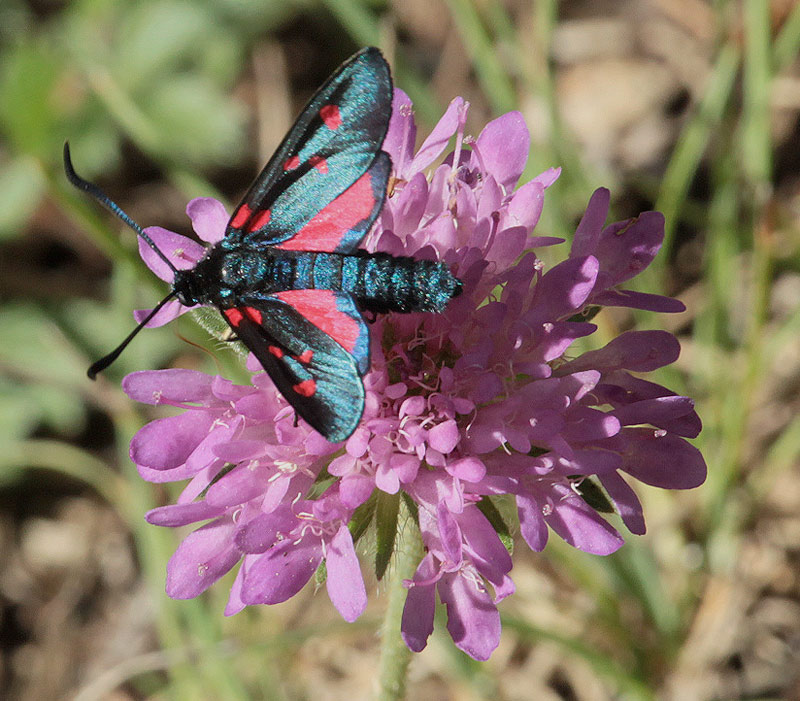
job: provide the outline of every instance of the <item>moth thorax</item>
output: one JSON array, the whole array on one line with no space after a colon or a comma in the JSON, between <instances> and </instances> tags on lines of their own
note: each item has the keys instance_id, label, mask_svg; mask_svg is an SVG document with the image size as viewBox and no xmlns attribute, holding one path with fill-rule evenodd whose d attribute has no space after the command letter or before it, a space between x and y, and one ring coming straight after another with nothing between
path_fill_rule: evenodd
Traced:
<instances>
[{"instance_id":1,"label":"moth thorax","mask_svg":"<svg viewBox=\"0 0 800 701\"><path fill-rule=\"evenodd\" d=\"M249 252L231 252L226 254L223 260L220 270L220 278L223 284L235 289L240 288L245 288L251 286L261 271L263 264L259 259L259 255Z\"/></svg>"}]
</instances>

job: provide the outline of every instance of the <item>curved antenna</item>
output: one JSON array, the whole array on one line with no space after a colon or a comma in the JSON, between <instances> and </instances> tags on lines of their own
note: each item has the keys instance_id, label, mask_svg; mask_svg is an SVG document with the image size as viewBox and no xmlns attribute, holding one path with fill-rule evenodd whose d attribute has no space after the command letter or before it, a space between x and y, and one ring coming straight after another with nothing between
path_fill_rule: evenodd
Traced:
<instances>
[{"instance_id":1,"label":"curved antenna","mask_svg":"<svg viewBox=\"0 0 800 701\"><path fill-rule=\"evenodd\" d=\"M156 253L174 273L178 272L174 265L137 223L128 215L96 185L85 180L77 175L72 164L68 142L65 142L63 155L65 172L68 179L75 187L87 193L99 202L137 233Z\"/></svg>"},{"instance_id":2,"label":"curved antenna","mask_svg":"<svg viewBox=\"0 0 800 701\"><path fill-rule=\"evenodd\" d=\"M104 370L113 363L135 336L145 327L167 302L176 296L176 292L173 290L153 308L150 312L122 342L113 351L91 365L87 372L88 378L95 380L98 373Z\"/></svg>"}]
</instances>

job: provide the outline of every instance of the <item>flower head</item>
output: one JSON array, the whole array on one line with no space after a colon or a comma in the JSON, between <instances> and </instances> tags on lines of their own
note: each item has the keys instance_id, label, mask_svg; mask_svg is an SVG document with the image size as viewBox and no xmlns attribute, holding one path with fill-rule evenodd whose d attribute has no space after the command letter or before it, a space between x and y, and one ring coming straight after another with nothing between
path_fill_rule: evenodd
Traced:
<instances>
[{"instance_id":1,"label":"flower head","mask_svg":"<svg viewBox=\"0 0 800 701\"><path fill-rule=\"evenodd\" d=\"M132 439L131 456L145 480L190 480L176 504L151 511L147 520L166 527L205 522L180 545L168 567L167 593L178 598L194 597L240 562L226 613L233 614L249 604L282 602L298 592L324 560L329 597L346 620L355 620L367 604L365 589L354 547L354 526L377 491L412 499L425 554L411 580L403 620L403 638L412 650L423 649L432 630L436 592L447 608L449 631L456 645L476 659L487 659L499 642L500 622L495 602L514 592L511 557L498 535L494 499L515 500L521 535L532 550L543 550L551 531L576 548L603 556L622 546L622 535L583 498L581 488L588 479L602 486L628 529L638 535L646 530L641 507L629 480L672 489L694 488L705 479L705 465L698 451L684 439L696 436L701 428L691 400L637 376L675 361L680 348L672 334L659 331L627 331L601 348L580 353L573 345L596 331L585 312L609 305L675 313L684 307L674 299L619 288L651 263L663 239L663 217L654 211L605 226L610 195L603 188L594 193L565 260L547 269L533 251L562 240L533 234L548 189L560 173L552 168L516 189L526 162L530 139L522 115L513 111L489 123L474 140L463 134L468 104L457 98L415 154L416 127L409 98L397 89L385 149L393 158L393 187L379 221L362 244L369 250L445 261L463 283L463 291L442 314L392 314L379 317L372 326L372 368L365 377L366 407L361 424L343 445L332 445L301 422L252 358L253 385L237 386L222 378L184 370L133 373L123 386L135 400L174 405L183 413L149 423ZM186 209L199 236L209 243L222 238L228 215L218 202L194 199ZM202 246L161 228L147 231L178 267L191 267L203 254ZM161 324L186 310L175 301L153 320ZM170 271L145 247L144 260L165 279ZM455 147L431 170L452 141Z\"/></svg>"}]
</instances>

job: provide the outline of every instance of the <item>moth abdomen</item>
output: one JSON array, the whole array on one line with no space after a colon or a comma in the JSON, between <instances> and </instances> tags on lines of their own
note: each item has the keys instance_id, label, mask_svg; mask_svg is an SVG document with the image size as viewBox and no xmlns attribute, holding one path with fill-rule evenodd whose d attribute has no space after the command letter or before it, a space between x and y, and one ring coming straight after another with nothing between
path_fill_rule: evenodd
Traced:
<instances>
[{"instance_id":1,"label":"moth abdomen","mask_svg":"<svg viewBox=\"0 0 800 701\"><path fill-rule=\"evenodd\" d=\"M343 275L343 283L350 282L348 291L353 294L361 307L376 313L397 312L442 312L452 297L457 296L461 291L461 282L454 277L445 263L379 253L369 254L365 253L349 257L348 263L354 268L349 275Z\"/></svg>"}]
</instances>

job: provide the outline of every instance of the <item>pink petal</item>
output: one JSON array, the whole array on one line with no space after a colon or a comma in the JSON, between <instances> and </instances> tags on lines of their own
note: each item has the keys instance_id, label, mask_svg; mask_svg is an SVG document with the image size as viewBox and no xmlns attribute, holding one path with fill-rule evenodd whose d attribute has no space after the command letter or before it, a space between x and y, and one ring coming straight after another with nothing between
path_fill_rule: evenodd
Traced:
<instances>
[{"instance_id":1,"label":"pink petal","mask_svg":"<svg viewBox=\"0 0 800 701\"><path fill-rule=\"evenodd\" d=\"M460 433L456 421L452 420L446 420L429 429L427 436L429 446L444 454L452 452L458 444L460 437Z\"/></svg>"},{"instance_id":2,"label":"pink petal","mask_svg":"<svg viewBox=\"0 0 800 701\"><path fill-rule=\"evenodd\" d=\"M152 319L147 324L147 328L156 328L165 325L189 310L197 308L196 306L190 307L186 307L177 300L173 299L166 303ZM138 309L133 312L134 319L137 323L141 323L150 313L153 309Z\"/></svg>"},{"instance_id":3,"label":"pink petal","mask_svg":"<svg viewBox=\"0 0 800 701\"><path fill-rule=\"evenodd\" d=\"M424 141L414 158L410 168L411 173L424 170L442 153L457 130L460 122L465 117L465 103L461 97L456 97L451 101L442 117Z\"/></svg>"},{"instance_id":4,"label":"pink petal","mask_svg":"<svg viewBox=\"0 0 800 701\"><path fill-rule=\"evenodd\" d=\"M448 617L447 628L456 646L474 659L484 661L489 658L500 642L501 625L499 613L486 590L477 588L471 578L455 575L445 575L438 583L439 596L446 607Z\"/></svg>"},{"instance_id":5,"label":"pink petal","mask_svg":"<svg viewBox=\"0 0 800 701\"><path fill-rule=\"evenodd\" d=\"M199 595L225 574L239 561L241 554L233 544L232 537L235 527L232 522L226 520L212 523L194 531L184 539L168 563L167 570L166 592L172 599L188 599Z\"/></svg>"},{"instance_id":6,"label":"pink petal","mask_svg":"<svg viewBox=\"0 0 800 701\"><path fill-rule=\"evenodd\" d=\"M610 192L605 188L598 188L592 195L585 212L576 230L570 254L571 257L581 257L594 254L608 212L610 200Z\"/></svg>"},{"instance_id":7,"label":"pink petal","mask_svg":"<svg viewBox=\"0 0 800 701\"><path fill-rule=\"evenodd\" d=\"M477 144L483 164L487 172L492 174L508 194L513 189L523 171L528 158L530 143L530 136L522 114L517 111L512 111L488 123L477 139Z\"/></svg>"},{"instance_id":8,"label":"pink petal","mask_svg":"<svg viewBox=\"0 0 800 701\"><path fill-rule=\"evenodd\" d=\"M160 227L146 227L144 231L178 270L193 268L205 253L205 248L198 243L186 237ZM140 237L138 243L140 256L152 271L159 277L168 282L173 282L173 273L159 255Z\"/></svg>"},{"instance_id":9,"label":"pink petal","mask_svg":"<svg viewBox=\"0 0 800 701\"><path fill-rule=\"evenodd\" d=\"M300 543L295 543L291 538L278 543L267 552L255 558L247 570L242 587L241 598L245 604L274 604L286 601L300 591L314 573L322 559L322 549L319 540L313 537L306 536Z\"/></svg>"},{"instance_id":10,"label":"pink petal","mask_svg":"<svg viewBox=\"0 0 800 701\"><path fill-rule=\"evenodd\" d=\"M667 489L689 489L699 486L706 480L707 467L699 450L683 439L660 430L655 430L627 428L624 434L627 440L626 450L623 456L622 469L646 484Z\"/></svg>"},{"instance_id":11,"label":"pink petal","mask_svg":"<svg viewBox=\"0 0 800 701\"><path fill-rule=\"evenodd\" d=\"M223 239L230 216L222 203L212 197L192 199L187 205L186 212L192 222L192 227L201 240L214 244Z\"/></svg>"},{"instance_id":12,"label":"pink petal","mask_svg":"<svg viewBox=\"0 0 800 701\"><path fill-rule=\"evenodd\" d=\"M435 599L435 584L431 581L436 574L436 570L433 555L429 552L419 564L413 580L405 583L409 588L401 620L401 635L407 646L414 652L419 652L425 648L429 637L433 631L434 623ZM426 583L416 583L417 581Z\"/></svg>"},{"instance_id":13,"label":"pink petal","mask_svg":"<svg viewBox=\"0 0 800 701\"><path fill-rule=\"evenodd\" d=\"M156 405L165 402L173 403L200 402L208 401L212 399L211 388L213 377L201 372L187 369L168 369L153 371L140 371L129 374L122 380L122 389L133 400L144 403Z\"/></svg>"},{"instance_id":14,"label":"pink petal","mask_svg":"<svg viewBox=\"0 0 800 701\"><path fill-rule=\"evenodd\" d=\"M191 410L175 416L158 419L145 425L133 438L130 447L130 457L134 463L155 469L168 470L182 465L206 436L217 417L214 413L198 410Z\"/></svg>"},{"instance_id":15,"label":"pink petal","mask_svg":"<svg viewBox=\"0 0 800 701\"><path fill-rule=\"evenodd\" d=\"M383 143L382 149L391 156L394 173L402 177L407 174L407 169L412 157L416 136L416 126L414 120L413 106L409 96L399 88L395 88L392 103L392 112L387 133Z\"/></svg>"},{"instance_id":16,"label":"pink petal","mask_svg":"<svg viewBox=\"0 0 800 701\"><path fill-rule=\"evenodd\" d=\"M326 548L326 560L327 574L326 585L329 597L336 608L347 622L354 622L363 612L367 603L367 596L365 586L349 529L343 524L328 544Z\"/></svg>"}]
</instances>

